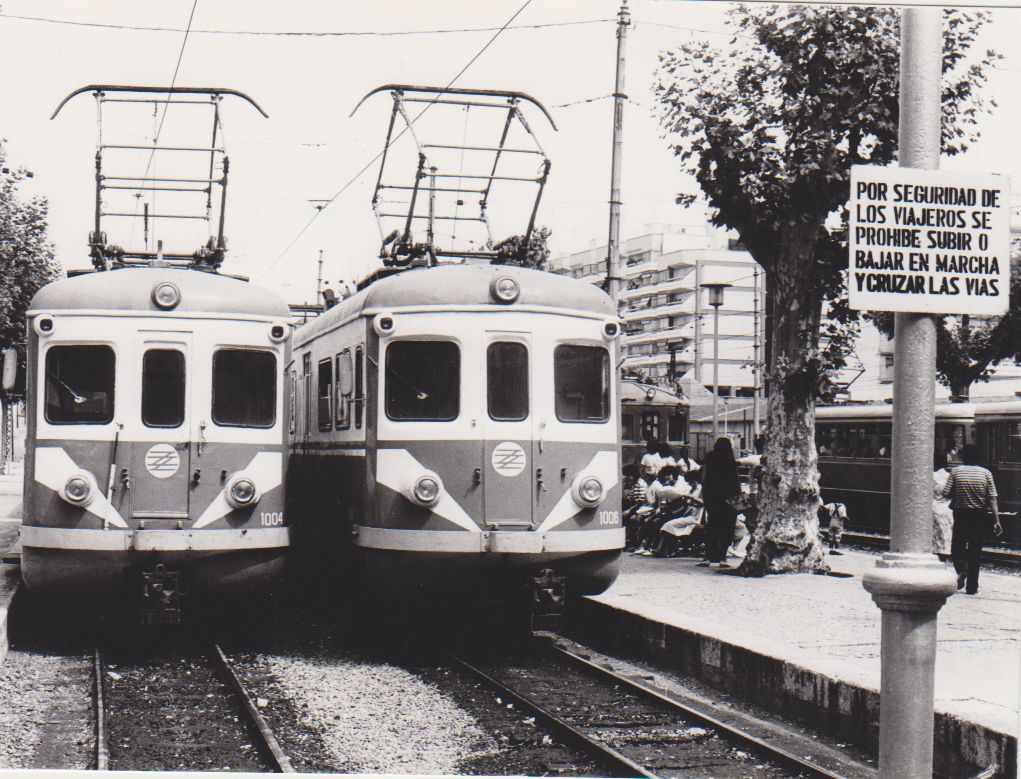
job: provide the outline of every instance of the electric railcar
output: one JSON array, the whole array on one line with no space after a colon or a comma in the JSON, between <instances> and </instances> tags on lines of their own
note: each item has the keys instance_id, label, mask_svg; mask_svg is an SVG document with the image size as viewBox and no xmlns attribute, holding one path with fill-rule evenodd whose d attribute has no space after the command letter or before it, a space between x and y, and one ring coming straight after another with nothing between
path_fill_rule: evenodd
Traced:
<instances>
[{"instance_id":1,"label":"electric railcar","mask_svg":"<svg viewBox=\"0 0 1021 779\"><path fill-rule=\"evenodd\" d=\"M396 272L378 280L295 332L289 379L292 393L288 496L294 512L296 550L328 550L334 557L333 571L354 571L362 592L405 597L438 593L437 604L519 591L532 577L565 580L567 592L589 594L604 591L616 578L622 544L617 363L620 326L611 300L593 285L530 269L474 264L454 264Z\"/></svg>"},{"instance_id":2,"label":"electric railcar","mask_svg":"<svg viewBox=\"0 0 1021 779\"><path fill-rule=\"evenodd\" d=\"M238 279L191 269L164 267L131 267L78 275L49 284L37 293L28 312L28 417L22 540L22 573L30 592L48 596L84 598L98 603L124 592L146 592L152 610L179 611L181 591L200 602L267 589L279 578L290 535L284 519L283 483L286 426L282 375L290 329L288 309L276 295Z\"/></svg>"},{"instance_id":3,"label":"electric railcar","mask_svg":"<svg viewBox=\"0 0 1021 779\"><path fill-rule=\"evenodd\" d=\"M669 445L674 453L687 442L689 413L689 404L687 400L661 387L626 378L621 382L622 446L624 463L636 462L645 454L647 441L652 440Z\"/></svg>"},{"instance_id":4,"label":"electric railcar","mask_svg":"<svg viewBox=\"0 0 1021 779\"><path fill-rule=\"evenodd\" d=\"M818 407L816 414L816 440L822 500L843 502L848 508L848 527L875 533L889 533L892 436L892 406L888 404ZM1015 547L1021 545L1021 524L1017 519L1021 473L1021 401L969 403L939 403L935 409L934 468L957 465L956 454L962 446L969 443L977 445L985 465L992 471L999 493L999 504L1005 532L999 541Z\"/></svg>"}]
</instances>

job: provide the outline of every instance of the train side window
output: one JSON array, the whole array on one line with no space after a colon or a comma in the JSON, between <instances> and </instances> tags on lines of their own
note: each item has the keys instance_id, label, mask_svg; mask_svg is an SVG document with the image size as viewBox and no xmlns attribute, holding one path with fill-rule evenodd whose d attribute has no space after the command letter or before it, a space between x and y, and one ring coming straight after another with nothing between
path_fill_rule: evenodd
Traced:
<instances>
[{"instance_id":1,"label":"train side window","mask_svg":"<svg viewBox=\"0 0 1021 779\"><path fill-rule=\"evenodd\" d=\"M686 437L685 432L685 417L680 414L675 414L668 418L668 440L673 442L684 441Z\"/></svg>"},{"instance_id":2,"label":"train side window","mask_svg":"<svg viewBox=\"0 0 1021 779\"><path fill-rule=\"evenodd\" d=\"M333 366L332 359L319 360L317 368L318 372L317 380L318 384L318 400L317 415L318 427L320 431L328 431L332 429Z\"/></svg>"},{"instance_id":3,"label":"train side window","mask_svg":"<svg viewBox=\"0 0 1021 779\"><path fill-rule=\"evenodd\" d=\"M358 346L355 351L354 400L354 407L355 427L360 430L362 426L364 401L365 396L364 389L364 356L362 347Z\"/></svg>"},{"instance_id":4,"label":"train side window","mask_svg":"<svg viewBox=\"0 0 1021 779\"><path fill-rule=\"evenodd\" d=\"M227 348L214 352L212 368L212 420L219 426L271 428L275 421L276 399L276 355L268 351Z\"/></svg>"},{"instance_id":5,"label":"train side window","mask_svg":"<svg viewBox=\"0 0 1021 779\"><path fill-rule=\"evenodd\" d=\"M351 403L354 382L351 355L350 349L345 349L336 358L336 369L337 383L336 394L337 398L336 421L338 429L349 429L351 424Z\"/></svg>"},{"instance_id":6,"label":"train side window","mask_svg":"<svg viewBox=\"0 0 1021 779\"><path fill-rule=\"evenodd\" d=\"M183 423L185 414L185 354L177 349L149 349L144 353L142 367L141 409L142 421L147 427L172 428L178 427Z\"/></svg>"},{"instance_id":7,"label":"train side window","mask_svg":"<svg viewBox=\"0 0 1021 779\"><path fill-rule=\"evenodd\" d=\"M527 418L529 411L528 378L528 351L526 345L515 342L496 342L489 345L487 352L487 389L488 411L492 419L502 421L519 421Z\"/></svg>"},{"instance_id":8,"label":"train side window","mask_svg":"<svg viewBox=\"0 0 1021 779\"><path fill-rule=\"evenodd\" d=\"M555 408L558 419L565 422L604 422L610 418L610 380L609 353L605 348L596 346L560 345L554 350L554 374Z\"/></svg>"},{"instance_id":9,"label":"train side window","mask_svg":"<svg viewBox=\"0 0 1021 779\"><path fill-rule=\"evenodd\" d=\"M99 345L67 345L52 347L47 351L45 369L45 419L52 424L106 424L112 421L114 413L115 355L111 347Z\"/></svg>"},{"instance_id":10,"label":"train side window","mask_svg":"<svg viewBox=\"0 0 1021 779\"><path fill-rule=\"evenodd\" d=\"M394 420L449 421L457 418L459 411L460 369L460 352L457 344L447 341L397 341L387 347L385 369L385 407L387 416Z\"/></svg>"}]
</instances>

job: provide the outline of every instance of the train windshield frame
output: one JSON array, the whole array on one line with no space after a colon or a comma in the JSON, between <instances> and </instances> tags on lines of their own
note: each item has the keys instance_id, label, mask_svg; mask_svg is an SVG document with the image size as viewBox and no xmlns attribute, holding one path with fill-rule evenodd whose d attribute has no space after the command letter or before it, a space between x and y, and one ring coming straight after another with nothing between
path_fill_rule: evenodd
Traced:
<instances>
[{"instance_id":1,"label":"train windshield frame","mask_svg":"<svg viewBox=\"0 0 1021 779\"><path fill-rule=\"evenodd\" d=\"M233 347L217 349L213 354L212 369L212 393L211 416L214 423L220 427L272 428L276 422L277 376L277 355L270 350Z\"/></svg>"},{"instance_id":2,"label":"train windshield frame","mask_svg":"<svg viewBox=\"0 0 1021 779\"><path fill-rule=\"evenodd\" d=\"M487 407L490 418L496 421L523 421L529 416L529 381L528 348L525 344L515 341L497 341L489 344L487 348Z\"/></svg>"},{"instance_id":3,"label":"train windshield frame","mask_svg":"<svg viewBox=\"0 0 1021 779\"><path fill-rule=\"evenodd\" d=\"M179 349L169 348L153 348L144 351L142 363L141 412L142 423L149 428L178 428L184 423L186 400L186 361L184 352Z\"/></svg>"},{"instance_id":4,"label":"train windshield frame","mask_svg":"<svg viewBox=\"0 0 1021 779\"><path fill-rule=\"evenodd\" d=\"M459 417L461 360L460 349L457 343L449 340L399 340L387 345L385 363L385 412L388 419L395 421L453 421Z\"/></svg>"},{"instance_id":5,"label":"train windshield frame","mask_svg":"<svg viewBox=\"0 0 1021 779\"><path fill-rule=\"evenodd\" d=\"M113 421L115 408L116 359L114 349L108 345L86 344L62 344L52 346L47 350L45 360L44 415L47 422L54 425L104 425Z\"/></svg>"},{"instance_id":6,"label":"train windshield frame","mask_svg":"<svg viewBox=\"0 0 1021 779\"><path fill-rule=\"evenodd\" d=\"M558 421L570 423L604 423L610 419L611 404L610 381L610 359L608 350L602 346L571 344L560 344L553 350L555 410Z\"/></svg>"}]
</instances>

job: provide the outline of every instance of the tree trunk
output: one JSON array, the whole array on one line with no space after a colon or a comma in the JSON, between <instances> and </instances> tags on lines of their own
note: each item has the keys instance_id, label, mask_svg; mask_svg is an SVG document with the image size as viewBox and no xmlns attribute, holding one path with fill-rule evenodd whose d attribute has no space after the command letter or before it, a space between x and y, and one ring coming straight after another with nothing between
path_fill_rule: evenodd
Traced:
<instances>
[{"instance_id":1,"label":"tree trunk","mask_svg":"<svg viewBox=\"0 0 1021 779\"><path fill-rule=\"evenodd\" d=\"M773 316L770 321L771 351L768 368L769 387L764 474L759 495L759 520L740 573L757 576L773 573L827 570L818 533L818 481L817 456L814 437L815 401L820 369L818 351L821 299L808 269L813 267L816 242L816 228L792 227L769 267L774 298L770 306Z\"/></svg>"}]
</instances>

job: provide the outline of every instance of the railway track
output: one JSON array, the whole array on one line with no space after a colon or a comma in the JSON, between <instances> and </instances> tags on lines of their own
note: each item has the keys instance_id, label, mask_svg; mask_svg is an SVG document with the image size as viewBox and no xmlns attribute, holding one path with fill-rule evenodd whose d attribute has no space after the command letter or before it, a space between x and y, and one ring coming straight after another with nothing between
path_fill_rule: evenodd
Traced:
<instances>
[{"instance_id":1,"label":"railway track","mask_svg":"<svg viewBox=\"0 0 1021 779\"><path fill-rule=\"evenodd\" d=\"M563 744L589 756L609 776L632 777L697 777L711 775L720 779L754 776L790 779L797 777L835 778L849 776L846 767L836 772L768 741L690 707L663 692L586 659L548 641L536 641L536 651L509 663L502 661L496 667L483 667L448 652L450 665L488 686L504 703L509 702L531 716ZM855 775L870 775L867 769Z\"/></svg>"},{"instance_id":2,"label":"railway track","mask_svg":"<svg viewBox=\"0 0 1021 779\"><path fill-rule=\"evenodd\" d=\"M95 682L96 770L241 770L255 772L291 773L295 772L264 717L221 648L214 644L205 653L182 655L164 654L139 660L135 658L111 663L97 648L94 658Z\"/></svg>"},{"instance_id":3,"label":"railway track","mask_svg":"<svg viewBox=\"0 0 1021 779\"><path fill-rule=\"evenodd\" d=\"M982 563L991 564L1014 570L1021 570L1021 550L1002 547L985 547L982 552ZM890 537L886 535L881 535L856 531L845 531L842 537L844 543L870 549L889 550ZM949 559L949 555L940 555L941 559Z\"/></svg>"}]
</instances>

